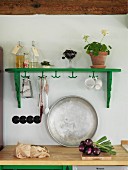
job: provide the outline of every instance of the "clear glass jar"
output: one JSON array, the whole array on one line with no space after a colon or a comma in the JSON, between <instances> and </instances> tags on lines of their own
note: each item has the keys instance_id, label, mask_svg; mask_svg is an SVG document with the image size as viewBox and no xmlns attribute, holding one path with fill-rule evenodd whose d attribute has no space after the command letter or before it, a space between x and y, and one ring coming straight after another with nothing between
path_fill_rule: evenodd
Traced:
<instances>
[{"instance_id":1,"label":"clear glass jar","mask_svg":"<svg viewBox=\"0 0 128 170\"><path fill-rule=\"evenodd\" d=\"M29 68L38 68L39 66L39 57L37 48L35 47L35 43L36 42L32 41L32 45L30 53L30 57Z\"/></svg>"},{"instance_id":2,"label":"clear glass jar","mask_svg":"<svg viewBox=\"0 0 128 170\"><path fill-rule=\"evenodd\" d=\"M37 58L34 57L33 59L30 59L29 66L29 68L38 68L39 67L39 63Z\"/></svg>"}]
</instances>

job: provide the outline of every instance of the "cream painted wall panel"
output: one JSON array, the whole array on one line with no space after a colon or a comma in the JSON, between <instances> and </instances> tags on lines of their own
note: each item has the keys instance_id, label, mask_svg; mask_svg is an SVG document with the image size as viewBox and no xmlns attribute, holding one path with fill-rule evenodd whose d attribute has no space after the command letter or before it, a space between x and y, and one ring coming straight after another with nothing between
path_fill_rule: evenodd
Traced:
<instances>
[{"instance_id":1,"label":"cream painted wall panel","mask_svg":"<svg viewBox=\"0 0 128 170\"><path fill-rule=\"evenodd\" d=\"M90 67L91 63L89 56L85 52L83 48L85 44L82 38L84 34L90 35L92 41L101 39L100 30L104 28L108 29L110 33L103 42L110 44L113 48L110 56L108 56L107 63L107 67L122 68L122 73L113 73L113 82L111 103L111 107L107 110L106 106L106 74L97 74L103 81L103 89L99 91L91 90L87 90L84 85L84 81L89 75L88 73L82 74L76 74L79 78L72 80L67 78L68 74L61 74L61 79L55 79L51 78L51 74L48 74L48 81L50 86L49 101L51 106L55 101L64 96L75 95L83 97L93 105L97 113L99 121L98 128L93 138L95 140L103 135L107 135L112 140L113 144L119 144L121 139L128 139L128 116L127 112L128 100L128 69L128 58L127 53L128 43L128 29L126 23L126 15L97 16L93 15L77 16L59 16L37 15L31 16L0 16L0 44L4 49L4 66L5 68L14 66L14 57L10 54L13 47L19 40L23 42L24 46L28 49L30 49L32 40L35 40L40 51L40 61L47 59L51 61L56 67L68 67L68 61L61 59L63 53L66 49L70 48L78 51L78 56L73 60L74 67ZM38 91L37 78L39 74L31 74L31 78L34 92L34 99L22 99L22 109L17 108L17 104L15 96L15 91L14 87L13 74L4 73L4 144L15 144L19 141L20 142L38 144L57 144L50 136L46 124L47 115L44 115L42 123L38 125L33 124L31 125L27 124L23 125L19 124L15 125L10 121L14 115L39 115L39 108L37 107Z\"/></svg>"}]
</instances>

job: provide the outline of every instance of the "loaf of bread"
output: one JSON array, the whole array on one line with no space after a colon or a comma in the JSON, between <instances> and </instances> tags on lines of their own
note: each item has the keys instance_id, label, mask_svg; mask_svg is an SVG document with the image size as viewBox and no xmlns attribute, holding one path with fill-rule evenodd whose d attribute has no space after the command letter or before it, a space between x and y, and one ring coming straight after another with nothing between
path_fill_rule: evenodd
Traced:
<instances>
[{"instance_id":1,"label":"loaf of bread","mask_svg":"<svg viewBox=\"0 0 128 170\"><path fill-rule=\"evenodd\" d=\"M16 157L21 159L26 158L39 158L50 157L50 156L49 152L47 148L43 146L34 145L26 144L18 143L15 148L14 154Z\"/></svg>"}]
</instances>

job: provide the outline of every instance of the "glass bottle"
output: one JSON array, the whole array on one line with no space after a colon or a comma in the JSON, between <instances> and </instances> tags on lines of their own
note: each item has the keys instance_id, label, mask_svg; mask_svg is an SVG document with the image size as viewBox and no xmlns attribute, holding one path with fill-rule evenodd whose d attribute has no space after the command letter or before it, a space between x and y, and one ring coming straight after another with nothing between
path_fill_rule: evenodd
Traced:
<instances>
[{"instance_id":1,"label":"glass bottle","mask_svg":"<svg viewBox=\"0 0 128 170\"><path fill-rule=\"evenodd\" d=\"M23 68L24 58L25 60L23 48L25 47L21 46L21 45L20 41L18 47L19 45L19 49L17 53L16 52L16 57L15 62L16 68Z\"/></svg>"},{"instance_id":2,"label":"glass bottle","mask_svg":"<svg viewBox=\"0 0 128 170\"><path fill-rule=\"evenodd\" d=\"M32 41L32 45L31 49L30 56L29 68L38 68L39 66L39 56L37 48L35 47L35 43L36 42Z\"/></svg>"},{"instance_id":3,"label":"glass bottle","mask_svg":"<svg viewBox=\"0 0 128 170\"><path fill-rule=\"evenodd\" d=\"M23 67L25 68L29 68L29 55L28 57L29 53L24 53L24 58Z\"/></svg>"}]
</instances>

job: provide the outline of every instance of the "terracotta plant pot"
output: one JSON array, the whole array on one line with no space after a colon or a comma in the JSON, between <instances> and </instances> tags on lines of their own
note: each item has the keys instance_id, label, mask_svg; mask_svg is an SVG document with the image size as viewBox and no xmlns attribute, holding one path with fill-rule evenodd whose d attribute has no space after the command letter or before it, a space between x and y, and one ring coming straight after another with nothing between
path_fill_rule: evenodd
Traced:
<instances>
[{"instance_id":1,"label":"terracotta plant pot","mask_svg":"<svg viewBox=\"0 0 128 170\"><path fill-rule=\"evenodd\" d=\"M90 54L92 62L93 65L90 67L95 68L105 68L106 66L105 67L106 58L108 54L107 52L99 52L99 55L98 56L94 56L91 52Z\"/></svg>"}]
</instances>

